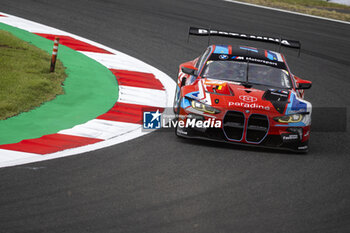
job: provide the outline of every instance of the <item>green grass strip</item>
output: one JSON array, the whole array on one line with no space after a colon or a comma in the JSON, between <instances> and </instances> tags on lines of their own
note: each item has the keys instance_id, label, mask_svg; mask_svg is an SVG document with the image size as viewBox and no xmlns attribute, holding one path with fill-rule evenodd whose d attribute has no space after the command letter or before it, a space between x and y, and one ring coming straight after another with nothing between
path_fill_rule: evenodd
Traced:
<instances>
[{"instance_id":1,"label":"green grass strip","mask_svg":"<svg viewBox=\"0 0 350 233\"><path fill-rule=\"evenodd\" d=\"M57 59L55 72L49 72L48 63L50 56L47 52L14 36L10 33L4 30L0 30L0 103L0 121L16 115L22 112L26 112L39 106L43 103L52 100L58 95L63 93L62 84L67 76L63 64Z\"/></svg>"},{"instance_id":2,"label":"green grass strip","mask_svg":"<svg viewBox=\"0 0 350 233\"><path fill-rule=\"evenodd\" d=\"M0 144L16 143L24 139L37 138L43 135L55 133L63 129L67 129L79 124L84 123L108 111L118 99L118 87L115 76L104 66L90 58L74 50L60 44L58 53L58 57L66 68L66 72L68 76L64 82L64 90L65 94L59 95L54 99L41 105L41 106L28 112L25 112L5 120L0 120ZM53 45L52 41L46 39L31 33L2 23L0 23L0 29L8 31L20 39L30 43L43 50L51 54Z\"/></svg>"}]
</instances>

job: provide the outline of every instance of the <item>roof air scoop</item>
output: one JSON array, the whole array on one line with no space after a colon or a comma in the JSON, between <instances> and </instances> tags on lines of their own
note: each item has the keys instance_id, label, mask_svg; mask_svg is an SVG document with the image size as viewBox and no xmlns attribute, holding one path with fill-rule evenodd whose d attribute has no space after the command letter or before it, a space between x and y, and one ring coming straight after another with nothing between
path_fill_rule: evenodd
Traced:
<instances>
[{"instance_id":1,"label":"roof air scoop","mask_svg":"<svg viewBox=\"0 0 350 233\"><path fill-rule=\"evenodd\" d=\"M247 89L243 90L247 93L253 92L251 90Z\"/></svg>"}]
</instances>

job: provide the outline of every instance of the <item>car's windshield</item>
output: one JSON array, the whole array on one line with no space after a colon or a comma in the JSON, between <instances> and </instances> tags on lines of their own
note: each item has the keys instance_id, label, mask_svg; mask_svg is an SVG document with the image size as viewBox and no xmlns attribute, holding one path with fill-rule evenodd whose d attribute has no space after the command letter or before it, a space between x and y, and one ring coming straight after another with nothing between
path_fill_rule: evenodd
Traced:
<instances>
[{"instance_id":1,"label":"car's windshield","mask_svg":"<svg viewBox=\"0 0 350 233\"><path fill-rule=\"evenodd\" d=\"M270 66L253 63L240 62L234 61L208 61L202 72L202 77L207 78L222 80L242 82L248 82L252 84L257 84L276 87L277 88L291 88L291 84L288 72L282 69L275 68Z\"/></svg>"}]
</instances>

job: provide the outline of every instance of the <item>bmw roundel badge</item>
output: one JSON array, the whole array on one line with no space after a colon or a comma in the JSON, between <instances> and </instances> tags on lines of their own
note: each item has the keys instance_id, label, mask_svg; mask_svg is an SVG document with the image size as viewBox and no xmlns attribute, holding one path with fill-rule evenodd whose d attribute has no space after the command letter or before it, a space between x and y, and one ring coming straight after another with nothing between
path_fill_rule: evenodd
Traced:
<instances>
[{"instance_id":1,"label":"bmw roundel badge","mask_svg":"<svg viewBox=\"0 0 350 233\"><path fill-rule=\"evenodd\" d=\"M223 54L219 56L219 59L225 60L229 58L229 56L224 54Z\"/></svg>"}]
</instances>

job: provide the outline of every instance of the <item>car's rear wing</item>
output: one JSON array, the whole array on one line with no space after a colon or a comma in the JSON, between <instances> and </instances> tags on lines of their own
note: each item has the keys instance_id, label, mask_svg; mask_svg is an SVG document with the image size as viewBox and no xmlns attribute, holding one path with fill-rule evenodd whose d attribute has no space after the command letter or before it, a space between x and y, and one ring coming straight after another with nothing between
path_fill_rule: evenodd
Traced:
<instances>
[{"instance_id":1,"label":"car's rear wing","mask_svg":"<svg viewBox=\"0 0 350 233\"><path fill-rule=\"evenodd\" d=\"M208 42L208 44L210 40L210 36L216 36L229 37L242 39L253 40L261 41L279 44L281 46L285 46L287 47L299 49L300 53L301 45L300 41L292 40L283 38L279 38L267 36L248 34L247 33L233 32L218 30L204 28L200 28L194 27L190 26L192 27L189 27L189 37L190 35L203 36L209 36Z\"/></svg>"}]
</instances>

